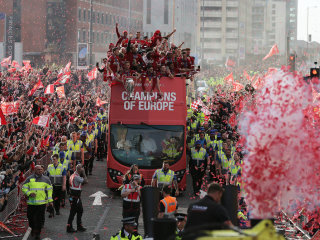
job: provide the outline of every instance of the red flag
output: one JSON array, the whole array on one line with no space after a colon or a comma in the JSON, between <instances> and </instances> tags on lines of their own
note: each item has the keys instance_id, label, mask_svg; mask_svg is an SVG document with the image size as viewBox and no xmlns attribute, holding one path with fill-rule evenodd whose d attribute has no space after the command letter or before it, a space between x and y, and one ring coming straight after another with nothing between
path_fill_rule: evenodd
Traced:
<instances>
[{"instance_id":1,"label":"red flag","mask_svg":"<svg viewBox=\"0 0 320 240\"><path fill-rule=\"evenodd\" d=\"M108 102L105 101L100 101L102 100L98 97L96 102L96 106L100 107Z\"/></svg>"},{"instance_id":2,"label":"red flag","mask_svg":"<svg viewBox=\"0 0 320 240\"><path fill-rule=\"evenodd\" d=\"M251 85L256 89L260 88L261 82L262 82L262 78L258 77L256 81Z\"/></svg>"},{"instance_id":3,"label":"red flag","mask_svg":"<svg viewBox=\"0 0 320 240\"><path fill-rule=\"evenodd\" d=\"M6 125L7 123L4 115L2 111L2 109L0 109L0 125Z\"/></svg>"},{"instance_id":4,"label":"red flag","mask_svg":"<svg viewBox=\"0 0 320 240\"><path fill-rule=\"evenodd\" d=\"M4 58L1 62L1 66L4 67L8 68L9 66L10 64L11 66L11 56L7 57L9 58Z\"/></svg>"},{"instance_id":5,"label":"red flag","mask_svg":"<svg viewBox=\"0 0 320 240\"><path fill-rule=\"evenodd\" d=\"M18 62L14 60L13 62L12 60L11 67L12 67L18 70L22 68L21 67Z\"/></svg>"},{"instance_id":6,"label":"red flag","mask_svg":"<svg viewBox=\"0 0 320 240\"><path fill-rule=\"evenodd\" d=\"M234 81L233 75L232 71L229 75L224 78L224 80L228 83L233 83Z\"/></svg>"},{"instance_id":7,"label":"red flag","mask_svg":"<svg viewBox=\"0 0 320 240\"><path fill-rule=\"evenodd\" d=\"M31 63L30 65L30 60L23 60L24 67L19 71L25 70L28 71L28 70L32 70Z\"/></svg>"},{"instance_id":8,"label":"red flag","mask_svg":"<svg viewBox=\"0 0 320 240\"><path fill-rule=\"evenodd\" d=\"M225 66L226 68L233 67L236 65L236 62L231 59L230 58L229 56L226 60Z\"/></svg>"},{"instance_id":9,"label":"red flag","mask_svg":"<svg viewBox=\"0 0 320 240\"><path fill-rule=\"evenodd\" d=\"M245 69L243 72L243 74L246 78L249 82L251 79L251 78Z\"/></svg>"},{"instance_id":10,"label":"red flag","mask_svg":"<svg viewBox=\"0 0 320 240\"><path fill-rule=\"evenodd\" d=\"M28 96L32 96L37 90L44 87L42 83L40 78L39 78L37 83L35 85L30 91L28 95Z\"/></svg>"},{"instance_id":11,"label":"red flag","mask_svg":"<svg viewBox=\"0 0 320 240\"><path fill-rule=\"evenodd\" d=\"M17 102L5 102L1 103L1 109L3 114L5 115L9 115L13 114L18 113L20 104L19 101L15 101Z\"/></svg>"},{"instance_id":12,"label":"red flag","mask_svg":"<svg viewBox=\"0 0 320 240\"><path fill-rule=\"evenodd\" d=\"M11 68L7 70L9 73L12 73L16 71L16 68Z\"/></svg>"},{"instance_id":13,"label":"red flag","mask_svg":"<svg viewBox=\"0 0 320 240\"><path fill-rule=\"evenodd\" d=\"M89 81L91 81L97 78L97 68L96 67L90 71L87 75Z\"/></svg>"},{"instance_id":14,"label":"red flag","mask_svg":"<svg viewBox=\"0 0 320 240\"><path fill-rule=\"evenodd\" d=\"M314 88L312 83L311 86L312 90L313 102L317 101L320 96L320 92L319 94Z\"/></svg>"},{"instance_id":15,"label":"red flag","mask_svg":"<svg viewBox=\"0 0 320 240\"><path fill-rule=\"evenodd\" d=\"M55 85L51 84L47 86L45 90L44 94L53 94L54 92L54 86Z\"/></svg>"},{"instance_id":16,"label":"red flag","mask_svg":"<svg viewBox=\"0 0 320 240\"><path fill-rule=\"evenodd\" d=\"M265 60L270 57L276 54L279 54L279 52L277 44L274 44L267 55L262 59Z\"/></svg>"},{"instance_id":17,"label":"red flag","mask_svg":"<svg viewBox=\"0 0 320 240\"><path fill-rule=\"evenodd\" d=\"M57 87L56 90L57 93L59 98L65 98L66 97L65 94L64 86L59 86L61 87Z\"/></svg>"},{"instance_id":18,"label":"red flag","mask_svg":"<svg viewBox=\"0 0 320 240\"><path fill-rule=\"evenodd\" d=\"M60 70L58 76L57 75L58 79L62 77L64 75L68 73L71 73L70 69L71 65L71 62L69 62L64 68Z\"/></svg>"},{"instance_id":19,"label":"red flag","mask_svg":"<svg viewBox=\"0 0 320 240\"><path fill-rule=\"evenodd\" d=\"M233 87L233 91L237 92L244 88L244 87L241 83L235 82L232 83Z\"/></svg>"},{"instance_id":20,"label":"red flag","mask_svg":"<svg viewBox=\"0 0 320 240\"><path fill-rule=\"evenodd\" d=\"M198 100L196 101L195 101L191 104L191 108L194 109L198 109L199 104L200 106L200 101Z\"/></svg>"},{"instance_id":21,"label":"red flag","mask_svg":"<svg viewBox=\"0 0 320 240\"><path fill-rule=\"evenodd\" d=\"M40 116L33 119L32 123L39 126L45 127L49 127L49 123L50 115L43 115L45 116Z\"/></svg>"},{"instance_id":22,"label":"red flag","mask_svg":"<svg viewBox=\"0 0 320 240\"><path fill-rule=\"evenodd\" d=\"M68 72L62 75L58 79L54 84L55 85L64 85L64 84L69 82L71 74L71 72Z\"/></svg>"}]
</instances>

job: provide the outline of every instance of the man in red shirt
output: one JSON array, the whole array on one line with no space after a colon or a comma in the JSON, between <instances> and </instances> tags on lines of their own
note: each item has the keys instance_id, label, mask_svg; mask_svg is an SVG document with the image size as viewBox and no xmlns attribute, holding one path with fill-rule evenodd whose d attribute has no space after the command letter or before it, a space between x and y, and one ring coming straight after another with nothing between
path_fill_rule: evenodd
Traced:
<instances>
[{"instance_id":1,"label":"man in red shirt","mask_svg":"<svg viewBox=\"0 0 320 240\"><path fill-rule=\"evenodd\" d=\"M156 46L157 46L158 40L161 44L162 40L162 38L160 30L156 30L154 34L151 38L151 40L150 47L152 48ZM168 39L176 32L176 29L174 29L173 32L172 32L166 36L164 37Z\"/></svg>"},{"instance_id":2,"label":"man in red shirt","mask_svg":"<svg viewBox=\"0 0 320 240\"><path fill-rule=\"evenodd\" d=\"M142 88L145 93L146 91L146 81L147 81L152 84L150 92L152 92L157 88L159 92L158 100L162 98L162 93L160 89L160 78L158 74L156 74L152 65L147 65L147 71L141 75Z\"/></svg>"},{"instance_id":3,"label":"man in red shirt","mask_svg":"<svg viewBox=\"0 0 320 240\"><path fill-rule=\"evenodd\" d=\"M123 40L126 40L128 35L128 32L127 31L123 31L123 36L120 35L118 27L118 23L116 23L116 32L118 39L117 44L116 42L116 46L120 46L122 44Z\"/></svg>"},{"instance_id":4,"label":"man in red shirt","mask_svg":"<svg viewBox=\"0 0 320 240\"><path fill-rule=\"evenodd\" d=\"M192 56L190 56L190 52L191 52L190 48L186 48L185 50L188 58L189 58L189 59L191 63L191 67L194 68L195 60L196 59Z\"/></svg>"},{"instance_id":5,"label":"man in red shirt","mask_svg":"<svg viewBox=\"0 0 320 240\"><path fill-rule=\"evenodd\" d=\"M129 38L127 49L126 55L125 57L126 61L129 61L131 66L132 66L133 61L135 60L137 64L140 64L142 68L145 68L146 65L142 58L142 56L138 53L137 48L133 45L131 43L131 39Z\"/></svg>"},{"instance_id":6,"label":"man in red shirt","mask_svg":"<svg viewBox=\"0 0 320 240\"><path fill-rule=\"evenodd\" d=\"M168 67L165 65L161 65L159 75L158 73L159 77L159 78L164 77L174 78L173 77L173 76L170 71Z\"/></svg>"},{"instance_id":7,"label":"man in red shirt","mask_svg":"<svg viewBox=\"0 0 320 240\"><path fill-rule=\"evenodd\" d=\"M182 57L179 57L177 61L178 61L178 67L181 73L185 73L185 74L189 75L189 72L193 71L191 63L187 56L186 50L182 52Z\"/></svg>"},{"instance_id":8,"label":"man in red shirt","mask_svg":"<svg viewBox=\"0 0 320 240\"><path fill-rule=\"evenodd\" d=\"M119 51L119 49L120 48L116 47L114 49L113 47L113 52L111 56L110 56L108 60L110 68L114 74L117 74L120 70L121 65L120 67Z\"/></svg>"},{"instance_id":9,"label":"man in red shirt","mask_svg":"<svg viewBox=\"0 0 320 240\"><path fill-rule=\"evenodd\" d=\"M121 78L124 86L128 94L129 99L134 97L134 93L135 81L136 79L140 78L140 74L130 69L130 62L126 61L123 65L123 69L121 73Z\"/></svg>"}]
</instances>

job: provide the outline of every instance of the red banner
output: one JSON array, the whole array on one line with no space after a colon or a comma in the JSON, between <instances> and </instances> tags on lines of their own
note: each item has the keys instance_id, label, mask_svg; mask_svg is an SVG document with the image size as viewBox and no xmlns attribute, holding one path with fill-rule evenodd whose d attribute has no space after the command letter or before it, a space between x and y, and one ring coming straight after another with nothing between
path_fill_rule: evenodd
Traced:
<instances>
[{"instance_id":1,"label":"red banner","mask_svg":"<svg viewBox=\"0 0 320 240\"><path fill-rule=\"evenodd\" d=\"M19 109L19 105L20 105L19 101L15 101L17 102L5 102L1 103L1 109L4 115L11 115L17 113L18 113Z\"/></svg>"}]
</instances>

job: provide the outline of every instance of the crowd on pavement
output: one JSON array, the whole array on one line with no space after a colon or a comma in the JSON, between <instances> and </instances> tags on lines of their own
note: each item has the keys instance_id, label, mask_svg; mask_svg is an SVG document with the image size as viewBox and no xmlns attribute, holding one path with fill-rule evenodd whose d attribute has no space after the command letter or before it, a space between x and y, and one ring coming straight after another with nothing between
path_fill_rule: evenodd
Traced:
<instances>
[{"instance_id":1,"label":"crowd on pavement","mask_svg":"<svg viewBox=\"0 0 320 240\"><path fill-rule=\"evenodd\" d=\"M125 31L121 35L117 27L118 42L109 44L109 50L102 64L96 63L96 69L103 74L94 81L87 77L87 71L80 71L67 67L61 70L46 66L41 69L32 69L30 63L25 65L21 70L10 71L12 67L7 66L7 71L3 71L0 76L0 89L1 103L16 103L18 107L5 115L6 125L1 118L0 135L0 212L5 206L8 193L20 183L24 183L22 189L27 198L29 224L32 229L31 235L39 240L44 221L46 206L50 217L60 214L60 207L64 207L67 203L65 199L69 195L71 207L66 229L68 233L87 230L82 224L83 207L81 201L81 193L82 185L90 181L90 175L94 174L93 168L94 160L102 161L106 158L107 144L108 120L107 104L111 86L121 83L130 95L134 90L134 83L141 82L143 91L157 91L162 98L160 83L162 77L184 77L192 80L196 71L194 57L190 56L190 49L170 43L170 38L175 32L163 37L158 29L150 39L141 36L139 32L134 36ZM184 231L202 223L213 222L231 225L230 219L225 208L220 205L223 190L221 186L232 185L237 186L239 198L239 208L238 217L242 228L247 226L247 211L241 179L241 171L244 154L242 147L237 144L240 136L237 131L236 116L245 106L253 101L254 90L249 83L246 88L236 92L226 91L216 88L214 94L202 95L196 106L187 105L187 164L192 180L193 193L196 198L206 191L206 196L190 206L187 213L179 212L177 198L180 194L175 174L170 168L169 162L164 161L162 168L155 171L151 185L161 190L161 199L159 203L159 218L173 218L177 219L176 239L181 239ZM140 213L141 188L145 185L145 181L136 164L123 177L123 184L120 189L123 200L123 229L110 239L142 239L137 230ZM56 92L45 94L45 87L50 85L63 86L65 96L61 96ZM53 162L46 168L37 164L37 160L49 153ZM49 116L47 126L38 125L34 120L43 116ZM24 173L30 169L33 174L25 180ZM212 75L222 77L226 72L222 70ZM73 220L77 214L77 229L73 229ZM200 213L203 206L207 206L210 210ZM41 81L42 87L34 88ZM67 82L62 78L67 76ZM151 82L150 87L145 82Z\"/></svg>"}]
</instances>

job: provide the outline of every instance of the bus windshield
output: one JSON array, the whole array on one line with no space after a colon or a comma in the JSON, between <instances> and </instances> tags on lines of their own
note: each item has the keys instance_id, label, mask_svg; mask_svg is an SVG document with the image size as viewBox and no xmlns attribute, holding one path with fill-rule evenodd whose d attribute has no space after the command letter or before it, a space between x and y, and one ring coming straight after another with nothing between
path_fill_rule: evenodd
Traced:
<instances>
[{"instance_id":1,"label":"bus windshield","mask_svg":"<svg viewBox=\"0 0 320 240\"><path fill-rule=\"evenodd\" d=\"M163 160L169 160L171 165L178 161L182 156L184 149L184 126L142 125L128 125L112 124L110 130L110 144L113 157L122 164L129 166L136 163L141 168L161 168Z\"/></svg>"}]
</instances>

